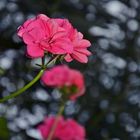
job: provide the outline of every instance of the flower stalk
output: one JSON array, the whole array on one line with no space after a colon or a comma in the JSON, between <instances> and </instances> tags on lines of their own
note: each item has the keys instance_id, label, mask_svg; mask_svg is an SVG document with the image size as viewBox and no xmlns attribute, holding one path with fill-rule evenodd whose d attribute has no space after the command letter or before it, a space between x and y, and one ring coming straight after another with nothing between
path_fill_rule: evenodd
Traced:
<instances>
[{"instance_id":1,"label":"flower stalk","mask_svg":"<svg viewBox=\"0 0 140 140\"><path fill-rule=\"evenodd\" d=\"M55 121L54 119L54 123L51 129L47 139L45 140L52 140L54 134L58 123L59 119L62 114L64 110L65 104L63 103L60 107L59 111L58 111Z\"/></svg>"},{"instance_id":2,"label":"flower stalk","mask_svg":"<svg viewBox=\"0 0 140 140\"><path fill-rule=\"evenodd\" d=\"M5 98L0 99L0 103L4 102L8 100L16 97L28 89L38 81L42 75L44 71L44 69L41 69L40 71L34 79L26 85L20 89L13 93L9 95L4 97Z\"/></svg>"},{"instance_id":3,"label":"flower stalk","mask_svg":"<svg viewBox=\"0 0 140 140\"><path fill-rule=\"evenodd\" d=\"M53 64L55 61L56 63L56 61L59 57L59 55L56 56L52 59L45 65L44 65L35 78L26 85L20 89L15 92L14 92L9 95L4 97L5 98L0 99L0 103L2 103L10 99L14 98L18 96L28 89L36 83L40 78L49 65Z\"/></svg>"}]
</instances>

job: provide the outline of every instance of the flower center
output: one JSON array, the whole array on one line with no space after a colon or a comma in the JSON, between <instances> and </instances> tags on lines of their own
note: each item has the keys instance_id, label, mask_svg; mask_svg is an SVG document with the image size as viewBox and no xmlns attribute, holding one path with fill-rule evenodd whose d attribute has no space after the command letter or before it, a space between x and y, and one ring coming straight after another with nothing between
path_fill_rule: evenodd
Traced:
<instances>
[{"instance_id":1,"label":"flower center","mask_svg":"<svg viewBox=\"0 0 140 140\"><path fill-rule=\"evenodd\" d=\"M40 48L47 51L50 49L51 49L51 44L53 43L52 38L53 37L48 37L50 38L45 38L41 40L39 44L40 44Z\"/></svg>"}]
</instances>

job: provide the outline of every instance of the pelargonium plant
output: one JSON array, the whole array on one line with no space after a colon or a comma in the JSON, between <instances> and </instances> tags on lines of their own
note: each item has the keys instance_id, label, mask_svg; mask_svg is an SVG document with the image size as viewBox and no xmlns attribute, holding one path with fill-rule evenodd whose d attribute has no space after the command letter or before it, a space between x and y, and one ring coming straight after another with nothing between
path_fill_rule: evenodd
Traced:
<instances>
[{"instance_id":1,"label":"pelargonium plant","mask_svg":"<svg viewBox=\"0 0 140 140\"><path fill-rule=\"evenodd\" d=\"M50 18L43 14L39 14L34 18L28 19L23 25L19 27L17 33L19 37L23 39L23 40L26 45L26 56L32 59L37 58L42 59L42 63L37 65L40 66L40 70L36 77L30 82L22 88L1 99L0 100L0 104L19 95L28 89L33 85L40 79L45 86L49 86L53 88L57 88L61 94L61 105L57 115L52 117L46 117L43 124L39 125L38 129L42 136L43 140L66 140L65 136L69 135L69 140L85 140L85 130L82 126L72 119L65 120L62 116L63 111L65 106L65 104L68 100L72 100L76 101L78 97L84 94L85 90L84 78L82 74L77 70L72 69L65 65L54 66L53 68L47 69L53 63L54 65L56 61L63 61L70 62L76 60L82 63L88 63L88 56L92 55L88 49L91 45L90 41L83 38L83 34L75 29L70 22L66 19L54 18ZM46 64L45 59L48 55L50 59Z\"/></svg>"}]
</instances>

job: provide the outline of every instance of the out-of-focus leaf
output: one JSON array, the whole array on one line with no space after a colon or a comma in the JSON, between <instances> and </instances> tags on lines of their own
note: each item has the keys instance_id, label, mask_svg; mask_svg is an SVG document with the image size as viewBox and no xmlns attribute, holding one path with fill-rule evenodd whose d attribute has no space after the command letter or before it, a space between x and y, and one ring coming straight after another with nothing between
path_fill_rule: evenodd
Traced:
<instances>
[{"instance_id":1,"label":"out-of-focus leaf","mask_svg":"<svg viewBox=\"0 0 140 140\"><path fill-rule=\"evenodd\" d=\"M0 117L0 140L8 140L9 138L9 131L7 127L7 122L5 118L4 117Z\"/></svg>"},{"instance_id":2,"label":"out-of-focus leaf","mask_svg":"<svg viewBox=\"0 0 140 140\"><path fill-rule=\"evenodd\" d=\"M5 71L5 70L0 67L0 76L3 75L4 75Z\"/></svg>"}]
</instances>

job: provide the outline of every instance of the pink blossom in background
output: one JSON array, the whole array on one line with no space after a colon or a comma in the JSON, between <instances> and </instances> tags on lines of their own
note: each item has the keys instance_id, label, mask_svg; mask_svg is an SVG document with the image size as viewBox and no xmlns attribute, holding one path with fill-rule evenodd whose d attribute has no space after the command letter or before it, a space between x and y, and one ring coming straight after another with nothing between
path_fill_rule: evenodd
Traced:
<instances>
[{"instance_id":1,"label":"pink blossom in background","mask_svg":"<svg viewBox=\"0 0 140 140\"><path fill-rule=\"evenodd\" d=\"M58 25L58 23L53 19L51 19L46 16L42 14L34 18L28 20L22 25L24 26L20 26L18 30L18 35L23 38L24 41L27 45L27 55L33 58L40 57L44 56L44 52L47 51L52 53L53 54L62 54L71 53L73 50L73 46L69 38L67 37L66 36L66 31Z\"/></svg>"},{"instance_id":2,"label":"pink blossom in background","mask_svg":"<svg viewBox=\"0 0 140 140\"><path fill-rule=\"evenodd\" d=\"M69 89L73 86L75 86L77 88L76 92L72 93L69 93L70 99L74 100L78 97L84 94L85 90L84 79L83 75L77 70L70 69L70 68L65 65L60 65L62 66L57 66L49 70L45 71L41 79L45 85L55 87L60 89L64 87L67 87Z\"/></svg>"},{"instance_id":3,"label":"pink blossom in background","mask_svg":"<svg viewBox=\"0 0 140 140\"><path fill-rule=\"evenodd\" d=\"M84 127L79 124L74 120L72 119L68 119L66 120L61 116L59 119L58 123L55 130L52 140L57 140L55 139L62 140L85 140L85 131ZM39 125L38 129L41 134L42 138L45 140L46 140L49 134L55 120L55 117L50 116L52 117L47 117L41 125Z\"/></svg>"},{"instance_id":4,"label":"pink blossom in background","mask_svg":"<svg viewBox=\"0 0 140 140\"><path fill-rule=\"evenodd\" d=\"M41 14L34 18L30 19L26 21L23 25L19 27L18 31L18 35L23 38L24 41L27 45L27 54L28 56L33 58L40 57L44 56L44 52L47 51L53 54L63 54L65 55L65 59L68 63L74 59L82 63L87 63L88 59L88 57L91 53L87 49L91 44L88 40L84 39L83 38L83 34L74 29L70 22L66 19L55 18L50 18L43 14Z\"/></svg>"}]
</instances>

